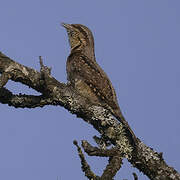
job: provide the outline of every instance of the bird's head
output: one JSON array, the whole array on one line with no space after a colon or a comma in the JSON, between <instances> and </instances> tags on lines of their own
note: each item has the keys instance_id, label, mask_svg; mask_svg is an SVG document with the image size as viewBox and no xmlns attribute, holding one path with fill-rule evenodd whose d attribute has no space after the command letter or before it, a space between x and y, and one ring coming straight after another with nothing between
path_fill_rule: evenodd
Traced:
<instances>
[{"instance_id":1,"label":"bird's head","mask_svg":"<svg viewBox=\"0 0 180 180\"><path fill-rule=\"evenodd\" d=\"M79 24L70 24L62 23L62 26L66 28L68 34L70 46L71 46L71 52L78 50L82 51L84 54L90 58L94 58L94 39L92 33L86 26Z\"/></svg>"}]
</instances>

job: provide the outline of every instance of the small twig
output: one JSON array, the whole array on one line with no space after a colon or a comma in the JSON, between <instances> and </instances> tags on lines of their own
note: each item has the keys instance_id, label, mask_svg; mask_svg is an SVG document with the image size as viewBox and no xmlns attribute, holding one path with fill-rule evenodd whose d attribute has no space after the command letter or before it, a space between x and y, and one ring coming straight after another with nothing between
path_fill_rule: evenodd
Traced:
<instances>
[{"instance_id":1,"label":"small twig","mask_svg":"<svg viewBox=\"0 0 180 180\"><path fill-rule=\"evenodd\" d=\"M136 173L134 172L132 173L134 177L134 180L138 180L138 177Z\"/></svg>"},{"instance_id":2,"label":"small twig","mask_svg":"<svg viewBox=\"0 0 180 180\"><path fill-rule=\"evenodd\" d=\"M43 75L49 75L50 77L51 73L51 69L53 69L46 66L43 64L43 60L41 56L39 56L39 58L40 68L41 66L40 71Z\"/></svg>"},{"instance_id":3,"label":"small twig","mask_svg":"<svg viewBox=\"0 0 180 180\"><path fill-rule=\"evenodd\" d=\"M106 157L110 157L114 156L118 154L121 156L122 156L117 148L105 149L101 149L97 147L93 147L91 144L84 140L82 142L82 146L84 150L89 156L93 156Z\"/></svg>"},{"instance_id":4,"label":"small twig","mask_svg":"<svg viewBox=\"0 0 180 180\"><path fill-rule=\"evenodd\" d=\"M81 163L83 172L85 172L85 175L88 179L99 180L100 178L94 174L91 170L89 165L86 160L82 151L78 144L79 143L75 140L74 139L73 143L77 148L79 156L81 160Z\"/></svg>"}]
</instances>

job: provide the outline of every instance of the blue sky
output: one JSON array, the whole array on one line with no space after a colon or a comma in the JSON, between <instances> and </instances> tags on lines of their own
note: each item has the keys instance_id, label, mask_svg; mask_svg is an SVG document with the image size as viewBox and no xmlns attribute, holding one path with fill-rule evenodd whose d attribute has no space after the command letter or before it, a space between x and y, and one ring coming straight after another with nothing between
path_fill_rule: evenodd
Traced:
<instances>
[{"instance_id":1,"label":"blue sky","mask_svg":"<svg viewBox=\"0 0 180 180\"><path fill-rule=\"evenodd\" d=\"M180 0L153 0L149 1L139 0L134 1L126 0L103 1L63 0L46 1L36 0L27 1L23 0L12 1L8 0L2 0L0 8L0 51L22 64L39 70L38 56L42 55L45 64L52 67L52 75L61 82L66 82L66 73L65 69L66 59L70 51L65 29L60 26L60 22L85 24L94 33L96 57L98 62L108 75L115 87L121 109L136 135L146 144L158 152L162 152L167 163L180 171L179 153L180 149L179 133L180 129L180 98L179 94L180 90L180 53L179 49L180 45ZM61 107L48 106L43 108L29 109L17 109L0 104L0 141L1 145L0 152L0 179L7 180L13 179L18 180L52 180L78 179L86 179L80 168L80 161L75 148L72 143L74 139L80 140L85 139L95 144L91 137L98 134L90 125L72 115ZM132 179L131 173L135 171L142 180L148 179L140 173L125 160L123 167L118 173L115 179ZM87 157L87 159L95 173L101 174L107 162L106 158ZM15 93L37 94L38 93L20 84L10 81L6 86Z\"/></svg>"}]
</instances>

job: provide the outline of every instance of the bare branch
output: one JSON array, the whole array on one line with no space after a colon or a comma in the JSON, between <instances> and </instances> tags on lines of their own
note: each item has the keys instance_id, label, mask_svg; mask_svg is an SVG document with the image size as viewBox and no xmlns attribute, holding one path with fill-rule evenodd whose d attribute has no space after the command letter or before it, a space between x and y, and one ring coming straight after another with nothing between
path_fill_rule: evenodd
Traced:
<instances>
[{"instance_id":1,"label":"bare branch","mask_svg":"<svg viewBox=\"0 0 180 180\"><path fill-rule=\"evenodd\" d=\"M74 144L77 148L79 156L81 160L81 163L83 172L85 172L85 176L89 179L92 180L90 179L96 180L100 180L100 177L95 175L93 172L92 172L90 167L85 159L84 155L76 140L73 142Z\"/></svg>"},{"instance_id":2,"label":"bare branch","mask_svg":"<svg viewBox=\"0 0 180 180\"><path fill-rule=\"evenodd\" d=\"M86 153L90 156L108 157L109 157L109 162L104 171L101 177L102 180L108 180L113 179L113 178L119 170L121 168L123 156L124 156L123 153L120 152L118 148L115 147L110 149L100 149L96 147L91 146L87 141L82 141L82 146Z\"/></svg>"},{"instance_id":3,"label":"bare branch","mask_svg":"<svg viewBox=\"0 0 180 180\"><path fill-rule=\"evenodd\" d=\"M16 108L29 108L42 107L46 105L53 105L53 100L51 98L43 96L44 95L39 96L29 95L22 94L16 95L12 94L12 92L11 92L5 88L0 88L0 102L3 104L7 104Z\"/></svg>"},{"instance_id":4,"label":"bare branch","mask_svg":"<svg viewBox=\"0 0 180 180\"><path fill-rule=\"evenodd\" d=\"M83 140L82 142L82 146L85 152L90 156L94 156L105 157L109 157L114 156L118 153L121 157L123 155L121 154L120 154L119 150L116 149L118 148L105 149L101 149L97 147L94 147L87 142L88 141Z\"/></svg>"},{"instance_id":5,"label":"bare branch","mask_svg":"<svg viewBox=\"0 0 180 180\"><path fill-rule=\"evenodd\" d=\"M52 75L51 74L51 70L53 69L46 66L43 64L43 60L41 56L39 56L39 60L41 69L40 70L41 74L48 76Z\"/></svg>"},{"instance_id":6,"label":"bare branch","mask_svg":"<svg viewBox=\"0 0 180 180\"><path fill-rule=\"evenodd\" d=\"M133 173L134 179L134 180L138 180L138 177L136 173L135 172Z\"/></svg>"}]
</instances>

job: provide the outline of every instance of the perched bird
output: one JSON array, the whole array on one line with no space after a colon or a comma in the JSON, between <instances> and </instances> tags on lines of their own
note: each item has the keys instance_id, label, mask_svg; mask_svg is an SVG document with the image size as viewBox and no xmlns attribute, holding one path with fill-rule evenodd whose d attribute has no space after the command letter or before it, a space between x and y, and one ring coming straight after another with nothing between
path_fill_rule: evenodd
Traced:
<instances>
[{"instance_id":1,"label":"perched bird","mask_svg":"<svg viewBox=\"0 0 180 180\"><path fill-rule=\"evenodd\" d=\"M68 35L71 48L71 52L67 60L66 68L67 72L67 79L76 90L83 96L89 99L92 103L101 105L111 111L111 112L124 126L126 130L134 144L136 144L137 139L121 112L117 99L116 94L111 82L106 74L97 63L96 60L94 50L94 39L92 33L86 26L79 24L70 24L62 23L62 26L66 28Z\"/></svg>"}]
</instances>

